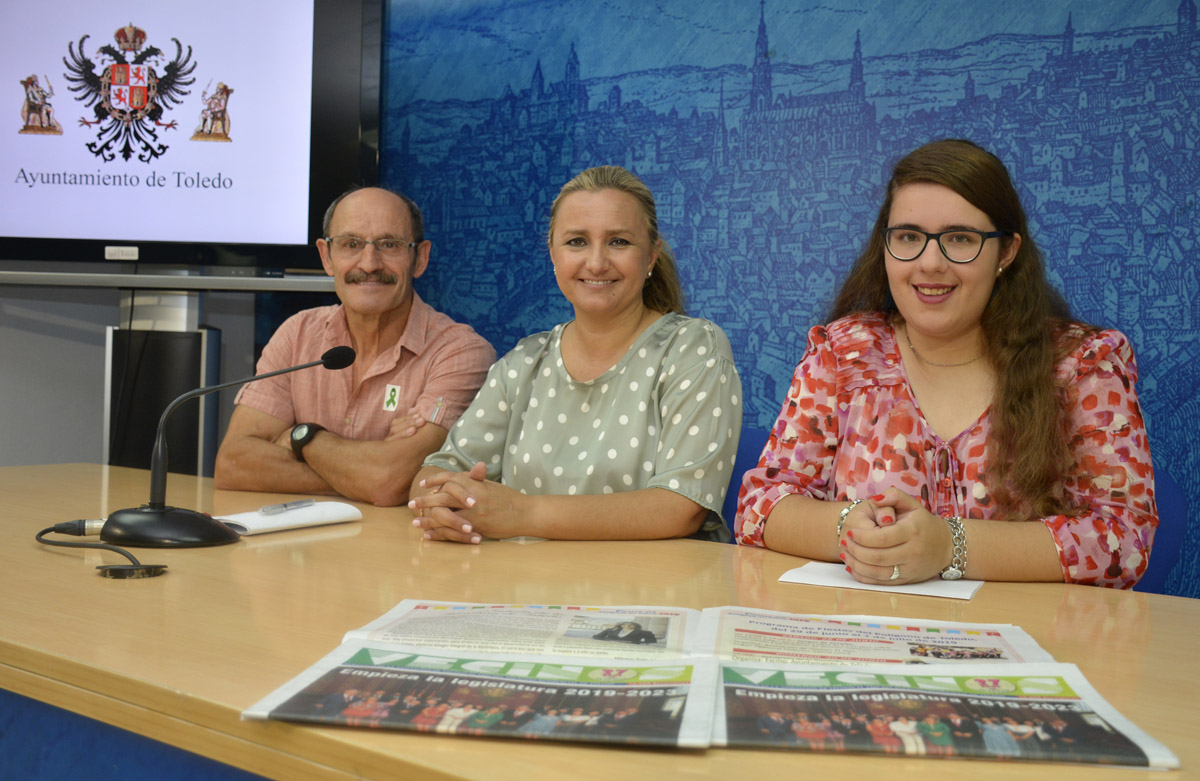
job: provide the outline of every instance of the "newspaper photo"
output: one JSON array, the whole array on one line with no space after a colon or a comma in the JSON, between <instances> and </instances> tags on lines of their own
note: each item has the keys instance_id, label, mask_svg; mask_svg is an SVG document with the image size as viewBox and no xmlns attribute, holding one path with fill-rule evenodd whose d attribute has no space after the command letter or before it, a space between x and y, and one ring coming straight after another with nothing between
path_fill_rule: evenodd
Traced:
<instances>
[{"instance_id":1,"label":"newspaper photo","mask_svg":"<svg viewBox=\"0 0 1200 781\"><path fill-rule=\"evenodd\" d=\"M580 656L599 658L646 659L676 658L690 652L701 613L684 608L633 606L613 607L547 605L505 605L428 601L407 599L374 621L345 635L344 640L365 640L458 651L531 655Z\"/></svg>"},{"instance_id":2,"label":"newspaper photo","mask_svg":"<svg viewBox=\"0 0 1200 781\"><path fill-rule=\"evenodd\" d=\"M883 665L836 668L814 666L726 664L722 665L722 694L718 697L712 744L835 753L850 752L946 758L959 757L1087 763L1176 768L1179 760L1165 747L1130 722L1102 699L1073 664L996 664L978 668L949 664L914 669Z\"/></svg>"},{"instance_id":3,"label":"newspaper photo","mask_svg":"<svg viewBox=\"0 0 1200 781\"><path fill-rule=\"evenodd\" d=\"M711 659L649 663L644 661L582 660L571 658L517 658L483 654L459 655L356 640L345 644L243 713L242 717L450 734L498 736L527 739L703 748L709 746L716 689L716 662Z\"/></svg>"},{"instance_id":4,"label":"newspaper photo","mask_svg":"<svg viewBox=\"0 0 1200 781\"><path fill-rule=\"evenodd\" d=\"M908 664L1004 662L1054 662L1053 658L1025 631L1013 625L941 622L874 616L805 615L736 607L718 607L704 610L696 645L708 648L723 659L740 662L823 664L901 663Z\"/></svg>"},{"instance_id":5,"label":"newspaper photo","mask_svg":"<svg viewBox=\"0 0 1200 781\"><path fill-rule=\"evenodd\" d=\"M802 615L729 606L698 610L671 607L483 604L408 599L365 626L346 633L341 646L242 714L246 718L451 734L699 748L709 745L814 751L1178 767L1175 756L1106 703L1073 665L1057 663L1020 627L857 615Z\"/></svg>"}]
</instances>

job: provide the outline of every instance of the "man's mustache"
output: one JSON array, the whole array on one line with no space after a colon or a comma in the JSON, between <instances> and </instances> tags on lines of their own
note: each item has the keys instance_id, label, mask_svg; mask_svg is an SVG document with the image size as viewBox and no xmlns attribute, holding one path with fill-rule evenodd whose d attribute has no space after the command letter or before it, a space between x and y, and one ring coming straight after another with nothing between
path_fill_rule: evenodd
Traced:
<instances>
[{"instance_id":1,"label":"man's mustache","mask_svg":"<svg viewBox=\"0 0 1200 781\"><path fill-rule=\"evenodd\" d=\"M399 280L397 275L383 271L374 272L350 271L344 277L344 281L348 284L370 283L385 284L397 284Z\"/></svg>"}]
</instances>

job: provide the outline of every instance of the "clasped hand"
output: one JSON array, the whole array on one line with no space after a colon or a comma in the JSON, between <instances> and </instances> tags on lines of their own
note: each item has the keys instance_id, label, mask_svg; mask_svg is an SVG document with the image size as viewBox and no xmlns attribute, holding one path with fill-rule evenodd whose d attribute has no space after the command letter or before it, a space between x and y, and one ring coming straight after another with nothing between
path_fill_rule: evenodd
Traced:
<instances>
[{"instance_id":1,"label":"clasped hand","mask_svg":"<svg viewBox=\"0 0 1200 781\"><path fill-rule=\"evenodd\" d=\"M847 515L839 541L840 557L851 574L860 582L883 585L893 585L920 582L938 575L951 561L953 552L952 534L946 522L926 509L918 500L898 489L890 488L882 494L857 504ZM891 578L898 565L899 577Z\"/></svg>"},{"instance_id":2,"label":"clasped hand","mask_svg":"<svg viewBox=\"0 0 1200 781\"><path fill-rule=\"evenodd\" d=\"M477 544L485 537L503 538L521 535L518 524L528 517L528 509L523 507L529 497L499 483L486 480L486 465L480 461L467 472L442 471L420 480L417 486L427 492L413 499L407 504L414 514L413 525L424 530L425 539Z\"/></svg>"}]
</instances>

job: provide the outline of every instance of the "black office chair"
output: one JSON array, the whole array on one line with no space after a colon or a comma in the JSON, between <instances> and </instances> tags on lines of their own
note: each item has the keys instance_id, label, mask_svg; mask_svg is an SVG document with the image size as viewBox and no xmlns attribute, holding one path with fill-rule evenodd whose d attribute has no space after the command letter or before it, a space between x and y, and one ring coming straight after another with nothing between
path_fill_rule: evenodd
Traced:
<instances>
[{"instance_id":1,"label":"black office chair","mask_svg":"<svg viewBox=\"0 0 1200 781\"><path fill-rule=\"evenodd\" d=\"M768 439L769 431L750 428L742 429L730 483L722 509L722 515L731 532L737 507L737 500L742 484L744 473L756 466Z\"/></svg>"},{"instance_id":2,"label":"black office chair","mask_svg":"<svg viewBox=\"0 0 1200 781\"><path fill-rule=\"evenodd\" d=\"M1180 487L1164 469L1155 469L1155 495L1159 518L1159 522L1155 535L1148 569L1133 590L1144 592L1165 594L1166 581L1178 560L1188 519L1186 496Z\"/></svg>"}]
</instances>

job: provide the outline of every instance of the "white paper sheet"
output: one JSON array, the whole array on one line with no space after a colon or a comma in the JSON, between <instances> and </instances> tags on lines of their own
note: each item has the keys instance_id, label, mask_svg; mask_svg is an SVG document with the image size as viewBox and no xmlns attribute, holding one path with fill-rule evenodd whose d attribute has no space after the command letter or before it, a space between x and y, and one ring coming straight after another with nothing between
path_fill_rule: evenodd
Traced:
<instances>
[{"instance_id":1,"label":"white paper sheet","mask_svg":"<svg viewBox=\"0 0 1200 781\"><path fill-rule=\"evenodd\" d=\"M936 578L919 583L900 585L874 585L862 583L853 578L840 563L810 562L802 566L787 571L779 578L780 582L847 588L970 600L985 581L963 579L952 581Z\"/></svg>"}]
</instances>

